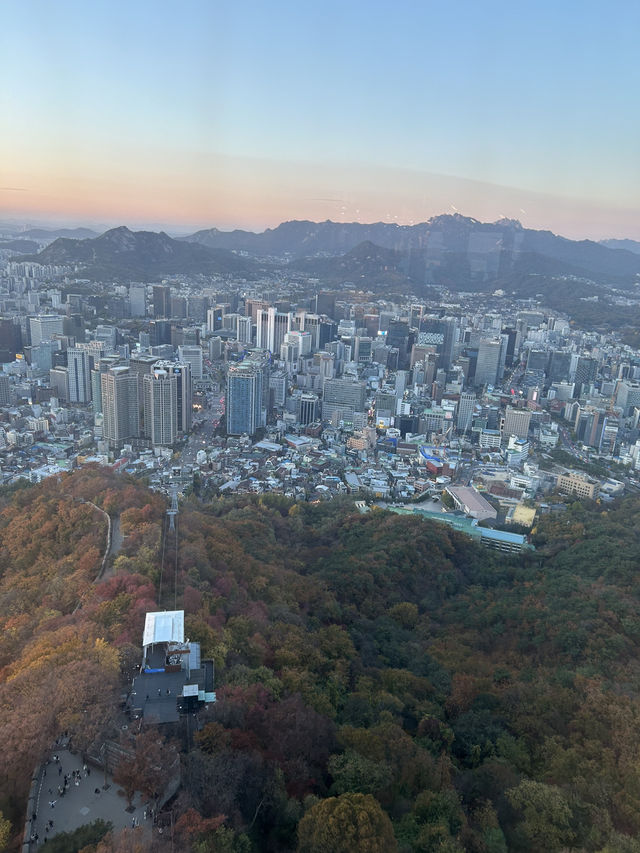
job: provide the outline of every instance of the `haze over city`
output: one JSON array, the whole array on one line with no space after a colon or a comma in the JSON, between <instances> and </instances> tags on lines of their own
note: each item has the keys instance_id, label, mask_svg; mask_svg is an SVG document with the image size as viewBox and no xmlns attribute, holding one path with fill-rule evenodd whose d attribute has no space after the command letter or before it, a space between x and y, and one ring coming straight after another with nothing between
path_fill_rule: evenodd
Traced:
<instances>
[{"instance_id":1,"label":"haze over city","mask_svg":"<svg viewBox=\"0 0 640 853\"><path fill-rule=\"evenodd\" d=\"M202 227L265 229L288 219L413 223L455 210L485 221L508 217L573 238L640 237L639 113L633 107L640 75L634 55L640 8L630 2L553 4L459 3L211 3L195 0L182 4L45 2L22 4L9 0L3 5L1 102L5 125L0 144L0 217L28 221L156 227L184 233Z\"/></svg>"}]
</instances>

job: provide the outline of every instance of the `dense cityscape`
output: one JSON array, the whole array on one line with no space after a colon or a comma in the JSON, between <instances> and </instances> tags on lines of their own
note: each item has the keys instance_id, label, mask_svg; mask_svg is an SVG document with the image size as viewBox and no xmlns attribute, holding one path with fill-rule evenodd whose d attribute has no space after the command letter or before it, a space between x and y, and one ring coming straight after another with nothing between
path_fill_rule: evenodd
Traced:
<instances>
[{"instance_id":1,"label":"dense cityscape","mask_svg":"<svg viewBox=\"0 0 640 853\"><path fill-rule=\"evenodd\" d=\"M153 488L209 495L274 492L300 501L326 500L340 494L358 494L366 506L375 503L460 523L460 514L473 518L470 533L495 548L522 548L538 513L562 511L573 496L606 502L637 488L636 471L640 463L640 355L616 335L579 328L569 316L547 308L539 298L513 299L504 293L465 293L436 288L430 300L383 299L363 281L326 291L319 280L280 272L253 282L232 276L173 276L155 283L88 281L68 267L47 266L15 257L3 261L1 284L1 472L4 485L25 478L32 482L92 462L146 477Z\"/></svg>"}]
</instances>

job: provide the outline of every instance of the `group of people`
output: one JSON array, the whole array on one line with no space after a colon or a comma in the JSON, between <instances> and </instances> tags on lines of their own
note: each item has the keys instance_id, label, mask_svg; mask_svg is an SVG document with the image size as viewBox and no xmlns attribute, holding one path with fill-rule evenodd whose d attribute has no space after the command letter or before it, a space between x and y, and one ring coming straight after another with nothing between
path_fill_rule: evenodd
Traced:
<instances>
[{"instance_id":1,"label":"group of people","mask_svg":"<svg viewBox=\"0 0 640 853\"><path fill-rule=\"evenodd\" d=\"M33 812L31 820L32 826L32 831L30 835L30 842L37 844L39 841L39 834L35 828L35 824L37 817L37 813ZM54 820L49 819L46 824L44 830L44 837L43 841L46 842L48 838L48 833L53 830L54 824ZM55 805L55 801L50 801L49 804L52 809Z\"/></svg>"}]
</instances>

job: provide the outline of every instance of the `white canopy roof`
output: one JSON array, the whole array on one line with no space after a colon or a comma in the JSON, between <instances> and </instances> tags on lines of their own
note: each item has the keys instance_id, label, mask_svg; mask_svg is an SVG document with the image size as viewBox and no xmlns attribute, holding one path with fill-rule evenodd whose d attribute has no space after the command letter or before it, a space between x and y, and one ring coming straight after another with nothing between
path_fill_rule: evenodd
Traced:
<instances>
[{"instance_id":1,"label":"white canopy roof","mask_svg":"<svg viewBox=\"0 0 640 853\"><path fill-rule=\"evenodd\" d=\"M184 643L184 610L176 611L148 612L145 619L145 625L143 635L143 646L146 646L157 643L173 642Z\"/></svg>"}]
</instances>

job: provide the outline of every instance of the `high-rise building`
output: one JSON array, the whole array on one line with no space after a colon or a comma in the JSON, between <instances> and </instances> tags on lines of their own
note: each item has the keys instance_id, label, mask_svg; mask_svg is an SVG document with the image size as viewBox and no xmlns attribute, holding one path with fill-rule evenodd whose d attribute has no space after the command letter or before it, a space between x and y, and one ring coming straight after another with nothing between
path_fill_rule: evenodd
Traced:
<instances>
[{"instance_id":1,"label":"high-rise building","mask_svg":"<svg viewBox=\"0 0 640 853\"><path fill-rule=\"evenodd\" d=\"M483 339L479 341L474 381L476 386L495 385L497 379L502 348L502 341L498 339Z\"/></svg>"},{"instance_id":2,"label":"high-rise building","mask_svg":"<svg viewBox=\"0 0 640 853\"><path fill-rule=\"evenodd\" d=\"M456 420L456 428L458 432L465 433L471 429L476 402L475 394L471 392L462 392L459 399Z\"/></svg>"},{"instance_id":3,"label":"high-rise building","mask_svg":"<svg viewBox=\"0 0 640 853\"><path fill-rule=\"evenodd\" d=\"M171 318L171 287L164 285L153 285L153 315L155 319L167 318Z\"/></svg>"},{"instance_id":4,"label":"high-rise building","mask_svg":"<svg viewBox=\"0 0 640 853\"><path fill-rule=\"evenodd\" d=\"M189 363L191 367L191 377L195 380L200 380L203 376L203 352L200 346L183 345L178 347L178 355L179 361Z\"/></svg>"},{"instance_id":5,"label":"high-rise building","mask_svg":"<svg viewBox=\"0 0 640 853\"><path fill-rule=\"evenodd\" d=\"M57 367L52 369L49 371L50 383L51 387L60 402L69 403L69 379L68 368L64 367Z\"/></svg>"},{"instance_id":6,"label":"high-rise building","mask_svg":"<svg viewBox=\"0 0 640 853\"><path fill-rule=\"evenodd\" d=\"M269 379L270 407L282 408L285 406L287 387L287 373L284 371L278 371L270 374Z\"/></svg>"},{"instance_id":7,"label":"high-rise building","mask_svg":"<svg viewBox=\"0 0 640 853\"><path fill-rule=\"evenodd\" d=\"M131 284L129 287L129 312L131 317L144 317L146 314L146 286L142 284Z\"/></svg>"},{"instance_id":8,"label":"high-rise building","mask_svg":"<svg viewBox=\"0 0 640 853\"><path fill-rule=\"evenodd\" d=\"M549 360L549 353L542 350L535 350L531 349L528 353L526 367L527 371L541 371L546 372Z\"/></svg>"},{"instance_id":9,"label":"high-rise building","mask_svg":"<svg viewBox=\"0 0 640 853\"><path fill-rule=\"evenodd\" d=\"M203 297L192 295L188 296L188 318L195 322L202 323L206 322L207 316L207 312L209 305L209 301L207 297Z\"/></svg>"},{"instance_id":10,"label":"high-rise building","mask_svg":"<svg viewBox=\"0 0 640 853\"><path fill-rule=\"evenodd\" d=\"M143 414L144 401L143 390L143 379L144 375L151 373L155 364L159 361L159 357L145 353L138 353L130 357L129 364L130 371L136 376L138 387L138 397L139 417L142 418Z\"/></svg>"},{"instance_id":11,"label":"high-rise building","mask_svg":"<svg viewBox=\"0 0 640 853\"><path fill-rule=\"evenodd\" d=\"M242 343L250 344L252 340L252 322L250 317L239 316L237 320L237 340Z\"/></svg>"},{"instance_id":12,"label":"high-rise building","mask_svg":"<svg viewBox=\"0 0 640 853\"><path fill-rule=\"evenodd\" d=\"M87 404L91 402L91 384L89 355L86 350L77 348L69 348L67 351L67 361L69 380L69 403Z\"/></svg>"},{"instance_id":13,"label":"high-rise building","mask_svg":"<svg viewBox=\"0 0 640 853\"><path fill-rule=\"evenodd\" d=\"M302 393L298 399L296 407L298 424L306 425L315 422L318 418L318 413L319 399L317 395L312 393Z\"/></svg>"},{"instance_id":14,"label":"high-rise building","mask_svg":"<svg viewBox=\"0 0 640 853\"><path fill-rule=\"evenodd\" d=\"M407 321L397 320L390 320L388 326L386 341L387 345L398 350L398 368L405 369L409 368L410 342L409 327Z\"/></svg>"},{"instance_id":15,"label":"high-rise building","mask_svg":"<svg viewBox=\"0 0 640 853\"><path fill-rule=\"evenodd\" d=\"M143 375L144 403L144 434L150 439L153 446L170 446L174 444L178 435L177 377L156 365L151 373Z\"/></svg>"},{"instance_id":16,"label":"high-rise building","mask_svg":"<svg viewBox=\"0 0 640 853\"><path fill-rule=\"evenodd\" d=\"M503 437L507 438L513 434L521 438L526 439L528 434L531 418L531 411L527 409L518 409L507 405L502 430Z\"/></svg>"},{"instance_id":17,"label":"high-rise building","mask_svg":"<svg viewBox=\"0 0 640 853\"><path fill-rule=\"evenodd\" d=\"M101 374L102 405L103 419L103 436L112 449L120 449L124 443L140 435L140 423L138 397L138 376L127 366L117 366L109 368L106 372Z\"/></svg>"},{"instance_id":18,"label":"high-rise building","mask_svg":"<svg viewBox=\"0 0 640 853\"><path fill-rule=\"evenodd\" d=\"M571 366L571 359L572 355L569 351L556 350L551 353L548 370L548 378L551 382L555 381L568 380Z\"/></svg>"},{"instance_id":19,"label":"high-rise building","mask_svg":"<svg viewBox=\"0 0 640 853\"><path fill-rule=\"evenodd\" d=\"M176 319L186 319L187 315L187 299L183 296L176 295L171 297L171 312L169 316Z\"/></svg>"},{"instance_id":20,"label":"high-rise building","mask_svg":"<svg viewBox=\"0 0 640 853\"><path fill-rule=\"evenodd\" d=\"M240 435L245 433L252 436L262 424L263 372L257 365L242 363L229 368L226 400L227 430L230 435Z\"/></svg>"},{"instance_id":21,"label":"high-rise building","mask_svg":"<svg viewBox=\"0 0 640 853\"><path fill-rule=\"evenodd\" d=\"M597 375L598 363L595 358L580 356L577 361L576 369L574 378L575 384L575 393L576 397L580 397L584 386L588 386L595 381Z\"/></svg>"},{"instance_id":22,"label":"high-rise building","mask_svg":"<svg viewBox=\"0 0 640 853\"><path fill-rule=\"evenodd\" d=\"M149 325L150 342L152 346L158 346L171 343L171 321L167 319L157 319L151 321Z\"/></svg>"},{"instance_id":23,"label":"high-rise building","mask_svg":"<svg viewBox=\"0 0 640 853\"><path fill-rule=\"evenodd\" d=\"M11 318L0 318L0 363L11 362L15 360L17 354L22 348L22 339L21 328L18 321Z\"/></svg>"},{"instance_id":24,"label":"high-rise building","mask_svg":"<svg viewBox=\"0 0 640 853\"><path fill-rule=\"evenodd\" d=\"M110 368L116 366L120 360L119 356L108 356L96 360L96 367L91 370L91 388L93 408L94 414L101 414L103 410L102 405L102 385L101 378L102 374L107 372Z\"/></svg>"},{"instance_id":25,"label":"high-rise building","mask_svg":"<svg viewBox=\"0 0 640 853\"><path fill-rule=\"evenodd\" d=\"M320 315L324 314L331 318L335 318L335 293L324 291L326 292L319 292L315 298L315 307L316 313Z\"/></svg>"},{"instance_id":26,"label":"high-rise building","mask_svg":"<svg viewBox=\"0 0 640 853\"><path fill-rule=\"evenodd\" d=\"M214 332L222 328L222 323L223 309L219 306L207 309L207 332L210 333Z\"/></svg>"},{"instance_id":27,"label":"high-rise building","mask_svg":"<svg viewBox=\"0 0 640 853\"><path fill-rule=\"evenodd\" d=\"M278 312L273 306L265 310L260 308L257 313L257 322L256 345L259 348L266 349L273 353L279 353L281 344L284 342L286 333L292 331L293 319L293 315L289 312Z\"/></svg>"},{"instance_id":28,"label":"high-rise building","mask_svg":"<svg viewBox=\"0 0 640 853\"><path fill-rule=\"evenodd\" d=\"M0 406L6 406L10 405L11 399L10 387L10 383L9 376L0 373Z\"/></svg>"},{"instance_id":29,"label":"high-rise building","mask_svg":"<svg viewBox=\"0 0 640 853\"><path fill-rule=\"evenodd\" d=\"M31 346L38 346L44 340L51 340L54 335L64 335L64 317L57 315L42 315L30 318Z\"/></svg>"},{"instance_id":30,"label":"high-rise building","mask_svg":"<svg viewBox=\"0 0 640 853\"><path fill-rule=\"evenodd\" d=\"M161 369L176 377L177 409L177 429L179 434L187 435L191 430L192 426L193 402L191 365L187 362L159 361L154 366L154 370Z\"/></svg>"},{"instance_id":31,"label":"high-rise building","mask_svg":"<svg viewBox=\"0 0 640 853\"><path fill-rule=\"evenodd\" d=\"M354 412L364 412L366 386L364 382L348 379L325 379L323 393L322 416L323 420L330 420L335 412L342 418L352 419Z\"/></svg>"},{"instance_id":32,"label":"high-rise building","mask_svg":"<svg viewBox=\"0 0 640 853\"><path fill-rule=\"evenodd\" d=\"M372 339L367 336L357 336L355 339L355 347L354 360L360 364L366 364L372 361Z\"/></svg>"},{"instance_id":33,"label":"high-rise building","mask_svg":"<svg viewBox=\"0 0 640 853\"><path fill-rule=\"evenodd\" d=\"M299 354L304 357L310 355L312 351L313 338L310 332L307 332L298 330L294 330L285 334L285 343L297 343Z\"/></svg>"}]
</instances>

